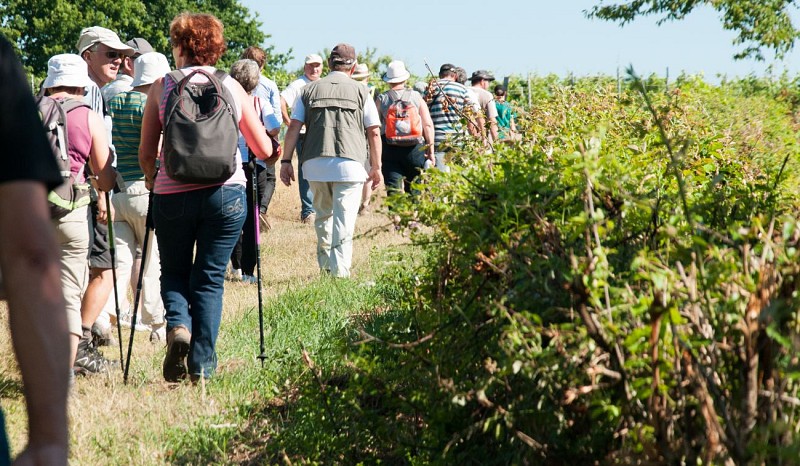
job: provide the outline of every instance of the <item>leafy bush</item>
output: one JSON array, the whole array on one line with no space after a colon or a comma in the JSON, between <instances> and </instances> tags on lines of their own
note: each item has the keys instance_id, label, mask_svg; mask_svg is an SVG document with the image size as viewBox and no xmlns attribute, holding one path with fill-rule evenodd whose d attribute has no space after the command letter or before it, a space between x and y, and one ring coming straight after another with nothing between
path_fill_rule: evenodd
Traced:
<instances>
[{"instance_id":1,"label":"leafy bush","mask_svg":"<svg viewBox=\"0 0 800 466\"><path fill-rule=\"evenodd\" d=\"M650 464L792 464L797 456L798 424L797 298L799 229L796 220L797 162L788 156L796 151L791 102L757 92L744 92L729 82L714 88L697 79L685 79L671 93L636 93L637 81L620 97L613 82L583 79L567 87L554 83L522 120L523 140L485 155L470 145L452 154L452 173L425 172L418 197L394 203L405 223L416 222L432 227L432 233L415 232L416 242L426 250L421 262L389 269L380 284L387 307L355 332L342 364L328 370L318 369L280 408L303 416L271 427L270 455L330 464Z\"/></svg>"}]
</instances>

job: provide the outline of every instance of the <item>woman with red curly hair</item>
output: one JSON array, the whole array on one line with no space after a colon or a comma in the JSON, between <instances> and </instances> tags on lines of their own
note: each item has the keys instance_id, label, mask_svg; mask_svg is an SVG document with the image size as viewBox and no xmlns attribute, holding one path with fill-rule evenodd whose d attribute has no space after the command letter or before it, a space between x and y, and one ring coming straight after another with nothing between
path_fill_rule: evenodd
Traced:
<instances>
[{"instance_id":1,"label":"woman with red curly hair","mask_svg":"<svg viewBox=\"0 0 800 466\"><path fill-rule=\"evenodd\" d=\"M246 178L241 166L241 155L237 149L236 171L227 181L211 184L184 183L170 178L165 171L163 151L159 152L160 135L163 130L167 97L177 84L168 74L154 82L149 92L143 118L139 158L148 185L154 192L152 211L161 259L161 293L166 311L167 331L167 351L163 365L163 376L167 382L178 382L189 376L193 382L213 375L217 362L215 346L221 318L225 269L246 218ZM214 74L214 66L226 49L222 22L212 15L184 12L175 17L170 25L170 37L175 65L186 76L199 68ZM222 82L234 97L234 111L247 144L260 160L272 156L272 147L247 94L238 82L228 76ZM205 82L208 78L198 72L191 82ZM161 162L156 177L156 159Z\"/></svg>"}]
</instances>

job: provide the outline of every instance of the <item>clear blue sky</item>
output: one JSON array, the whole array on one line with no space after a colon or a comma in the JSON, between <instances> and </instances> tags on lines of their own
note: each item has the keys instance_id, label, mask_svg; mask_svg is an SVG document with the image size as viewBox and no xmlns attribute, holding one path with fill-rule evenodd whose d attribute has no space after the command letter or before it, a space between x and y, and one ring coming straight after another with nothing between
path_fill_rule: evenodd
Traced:
<instances>
[{"instance_id":1,"label":"clear blue sky","mask_svg":"<svg viewBox=\"0 0 800 466\"><path fill-rule=\"evenodd\" d=\"M337 42L349 42L359 50L369 47L377 49L378 54L403 60L413 74L425 74L424 60L436 71L441 63L448 62L464 67L469 73L477 69L488 69L497 76L554 73L560 75L615 74L618 66L623 70L631 63L641 76L654 72L663 76L668 67L671 78L683 71L693 74L702 73L710 81L717 81L717 75L742 76L752 73L764 75L769 64L773 64L773 75L787 70L794 75L800 70L800 53L794 52L784 61L737 61L732 58L738 49L731 44L735 33L723 30L717 12L707 7L696 10L684 20L656 25L657 17L642 17L623 27L615 23L587 19L583 14L600 0L509 0L505 1L449 0L408 0L393 2L295 0L284 2L241 0L242 4L258 15L263 31L273 36L267 41L283 52L292 49L293 59L289 64L289 68L299 68L306 54L332 48ZM389 5L397 5L397 11L388 11Z\"/></svg>"}]
</instances>

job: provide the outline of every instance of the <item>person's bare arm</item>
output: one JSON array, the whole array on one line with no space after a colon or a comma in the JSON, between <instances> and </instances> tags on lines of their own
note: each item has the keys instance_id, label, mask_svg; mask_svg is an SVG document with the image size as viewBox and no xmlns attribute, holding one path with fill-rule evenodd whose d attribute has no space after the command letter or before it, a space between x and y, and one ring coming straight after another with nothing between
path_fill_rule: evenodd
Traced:
<instances>
[{"instance_id":1,"label":"person's bare arm","mask_svg":"<svg viewBox=\"0 0 800 466\"><path fill-rule=\"evenodd\" d=\"M434 152L434 127L428 106L423 104L418 107L422 124L423 137L427 146L426 153L426 158L435 163Z\"/></svg>"},{"instance_id":2,"label":"person's bare arm","mask_svg":"<svg viewBox=\"0 0 800 466\"><path fill-rule=\"evenodd\" d=\"M283 154L283 160L291 161L294 153L295 149L303 124L304 123L298 120L290 120L290 122L284 139ZM279 175L281 180L286 186L290 186L295 179L293 167L291 163L285 163L281 162L280 173Z\"/></svg>"},{"instance_id":3,"label":"person's bare arm","mask_svg":"<svg viewBox=\"0 0 800 466\"><path fill-rule=\"evenodd\" d=\"M370 169L367 182L371 182L372 189L376 189L383 181L382 168L382 147L380 135L380 126L371 126L366 129L366 135L369 145Z\"/></svg>"},{"instance_id":4,"label":"person's bare arm","mask_svg":"<svg viewBox=\"0 0 800 466\"><path fill-rule=\"evenodd\" d=\"M281 95L280 102L281 108L281 112L283 123L284 125L289 126L291 121L288 112L288 106L286 101Z\"/></svg>"},{"instance_id":5,"label":"person's bare arm","mask_svg":"<svg viewBox=\"0 0 800 466\"><path fill-rule=\"evenodd\" d=\"M265 160L272 156L272 145L265 131L260 115L256 111L253 105L253 97L247 94L241 86L237 82L233 85L235 97L239 100L242 113L239 123L239 129L251 151L255 154L258 159Z\"/></svg>"},{"instance_id":6,"label":"person's bare arm","mask_svg":"<svg viewBox=\"0 0 800 466\"><path fill-rule=\"evenodd\" d=\"M0 184L0 233L4 239L0 243L0 265L8 301L11 336L22 376L29 422L29 441L27 447L17 458L16 465L66 465L68 456L67 404L69 359L70 351L65 307L60 280L60 256L46 201L47 191L43 184L33 181L15 181Z\"/></svg>"},{"instance_id":7,"label":"person's bare arm","mask_svg":"<svg viewBox=\"0 0 800 466\"><path fill-rule=\"evenodd\" d=\"M151 190L154 189L152 185L156 175L156 161L158 157L162 126L159 117L159 108L162 92L163 94L163 78L160 78L151 85L145 107L142 122L139 150L139 164L145 176L147 188Z\"/></svg>"}]
</instances>

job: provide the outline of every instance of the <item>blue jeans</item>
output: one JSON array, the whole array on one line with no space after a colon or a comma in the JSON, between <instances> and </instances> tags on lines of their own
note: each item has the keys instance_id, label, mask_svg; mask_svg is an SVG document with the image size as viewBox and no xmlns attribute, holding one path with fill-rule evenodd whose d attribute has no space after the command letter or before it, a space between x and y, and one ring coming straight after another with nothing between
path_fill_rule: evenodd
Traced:
<instances>
[{"instance_id":1,"label":"blue jeans","mask_svg":"<svg viewBox=\"0 0 800 466\"><path fill-rule=\"evenodd\" d=\"M166 312L167 331L177 326L185 326L192 335L187 362L189 375L208 377L215 371L217 361L215 347L221 319L225 270L232 251L241 232L247 213L245 187L240 185L224 185L180 193L154 196L153 216L161 259L161 293Z\"/></svg>"},{"instance_id":2,"label":"blue jeans","mask_svg":"<svg viewBox=\"0 0 800 466\"><path fill-rule=\"evenodd\" d=\"M313 205L312 202L313 198L309 183L305 178L303 173L302 164L298 162L298 172L297 176L298 181L299 193L301 204L301 219L305 218L314 213ZM301 155L304 138L305 136L298 138L296 146L296 153L299 160L299 153Z\"/></svg>"}]
</instances>

